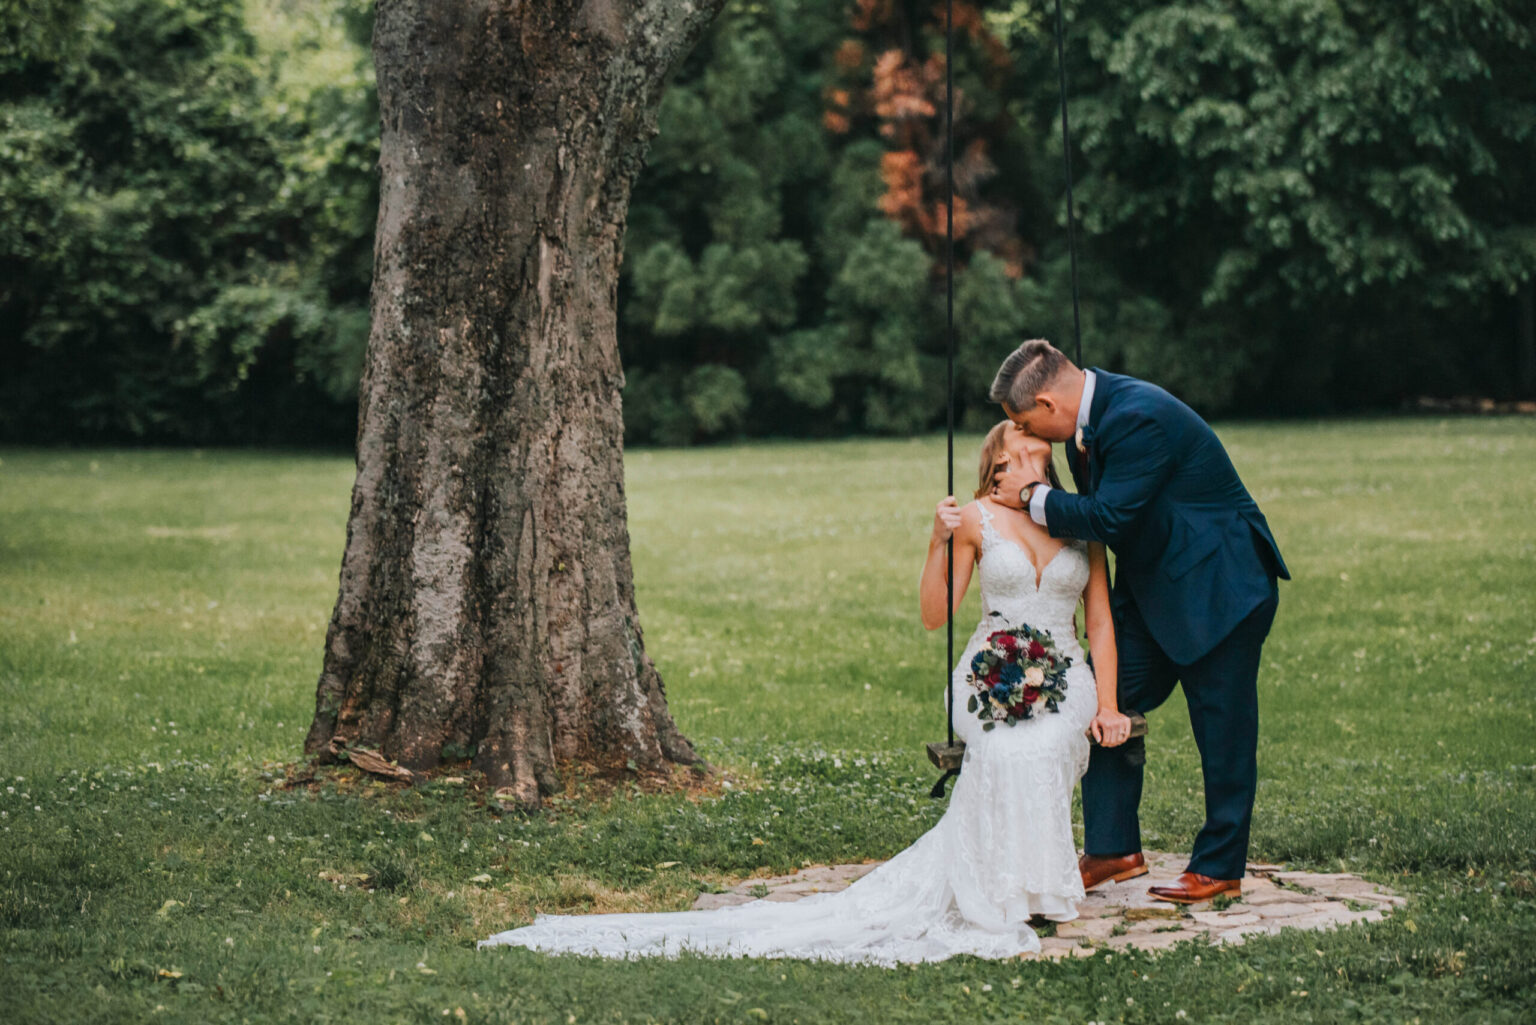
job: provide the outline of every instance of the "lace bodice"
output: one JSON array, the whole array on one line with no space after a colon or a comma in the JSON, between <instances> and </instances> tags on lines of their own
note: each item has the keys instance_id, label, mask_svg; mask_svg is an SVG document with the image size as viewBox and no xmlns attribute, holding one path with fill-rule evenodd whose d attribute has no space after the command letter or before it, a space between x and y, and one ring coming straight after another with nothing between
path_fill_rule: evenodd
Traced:
<instances>
[{"instance_id":1,"label":"lace bodice","mask_svg":"<svg viewBox=\"0 0 1536 1025\"><path fill-rule=\"evenodd\" d=\"M1073 617L1089 577L1086 543L1073 540L1062 547L1038 573L1028 552L998 530L987 502L979 499L976 504L980 513L982 538L981 556L977 571L982 607L982 621L978 629L994 630L1024 622L1050 631L1060 645L1076 647Z\"/></svg>"}]
</instances>

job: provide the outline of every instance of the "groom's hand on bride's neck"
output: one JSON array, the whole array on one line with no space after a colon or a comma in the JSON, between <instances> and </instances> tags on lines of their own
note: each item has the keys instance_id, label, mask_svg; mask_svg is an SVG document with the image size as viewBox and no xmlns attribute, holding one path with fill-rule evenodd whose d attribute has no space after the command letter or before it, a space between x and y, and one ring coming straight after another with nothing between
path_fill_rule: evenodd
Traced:
<instances>
[{"instance_id":1,"label":"groom's hand on bride's neck","mask_svg":"<svg viewBox=\"0 0 1536 1025\"><path fill-rule=\"evenodd\" d=\"M1008 470L994 477L991 498L1000 504L1016 509L1025 509L1019 492L1028 485L1043 481L1032 465Z\"/></svg>"}]
</instances>

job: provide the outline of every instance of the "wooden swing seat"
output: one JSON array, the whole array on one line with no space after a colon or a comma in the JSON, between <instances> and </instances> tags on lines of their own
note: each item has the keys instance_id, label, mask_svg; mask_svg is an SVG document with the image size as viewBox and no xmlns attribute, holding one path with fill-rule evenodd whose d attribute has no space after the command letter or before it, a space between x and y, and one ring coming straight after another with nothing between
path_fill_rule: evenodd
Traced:
<instances>
[{"instance_id":1,"label":"wooden swing seat","mask_svg":"<svg viewBox=\"0 0 1536 1025\"><path fill-rule=\"evenodd\" d=\"M931 742L926 745L928 756L935 767L946 772L960 770L966 745L960 740L953 743ZM1145 736L1147 732L1147 723L1145 717L1139 712L1134 711L1125 714L1132 721L1130 738ZM1090 737L1090 743L1095 743Z\"/></svg>"}]
</instances>

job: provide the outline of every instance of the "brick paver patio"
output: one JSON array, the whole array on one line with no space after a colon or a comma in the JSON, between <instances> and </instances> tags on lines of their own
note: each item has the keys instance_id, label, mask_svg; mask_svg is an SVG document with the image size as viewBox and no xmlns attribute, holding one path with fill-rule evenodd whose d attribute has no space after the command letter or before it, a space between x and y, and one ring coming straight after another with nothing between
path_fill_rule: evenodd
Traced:
<instances>
[{"instance_id":1,"label":"brick paver patio","mask_svg":"<svg viewBox=\"0 0 1536 1025\"><path fill-rule=\"evenodd\" d=\"M1056 924L1055 936L1043 936L1041 957L1088 956L1103 948L1163 949L1185 940L1240 944L1246 936L1273 934L1285 928L1319 930L1378 920L1406 900L1389 890L1351 874L1288 871L1280 865L1250 863L1240 899L1218 910L1215 902L1185 906L1155 900L1146 893L1149 886L1174 881L1188 862L1187 855L1145 851L1150 873L1121 883L1106 883L1089 892L1076 921ZM742 903L758 898L789 902L810 894L841 889L882 863L870 863L811 867L789 875L747 880L724 892L700 894L693 907L706 908Z\"/></svg>"}]
</instances>

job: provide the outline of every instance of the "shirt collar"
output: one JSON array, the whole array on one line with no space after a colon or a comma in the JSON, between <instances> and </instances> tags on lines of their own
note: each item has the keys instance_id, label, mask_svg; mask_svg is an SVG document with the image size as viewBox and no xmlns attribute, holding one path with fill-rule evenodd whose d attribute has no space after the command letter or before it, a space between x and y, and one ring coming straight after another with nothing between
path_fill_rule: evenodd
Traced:
<instances>
[{"instance_id":1,"label":"shirt collar","mask_svg":"<svg viewBox=\"0 0 1536 1025\"><path fill-rule=\"evenodd\" d=\"M1081 429L1088 425L1093 397L1095 388L1096 376L1092 370L1084 369L1085 379L1076 420L1076 426Z\"/></svg>"}]
</instances>

